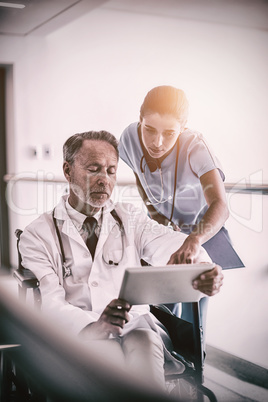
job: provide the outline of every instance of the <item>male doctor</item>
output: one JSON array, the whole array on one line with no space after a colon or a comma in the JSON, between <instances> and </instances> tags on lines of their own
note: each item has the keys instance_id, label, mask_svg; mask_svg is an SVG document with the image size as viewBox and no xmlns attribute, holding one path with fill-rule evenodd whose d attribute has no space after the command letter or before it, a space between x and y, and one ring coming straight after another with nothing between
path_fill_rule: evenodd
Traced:
<instances>
[{"instance_id":1,"label":"male doctor","mask_svg":"<svg viewBox=\"0 0 268 402\"><path fill-rule=\"evenodd\" d=\"M185 238L184 234L172 230L150 219L143 211L135 209L132 204L113 203L110 199L116 180L116 175L119 157L116 137L105 131L92 131L74 135L65 142L63 149L64 156L63 171L69 185L69 195L63 197L53 211L42 215L27 227L21 236L20 245L23 266L33 271L40 282L40 289L42 297L42 311L63 328L87 341L101 340L115 344L124 359L127 369L133 374L139 375L159 387L164 388L164 368L177 364L177 368L183 371L184 367L175 363L168 351L169 339L166 333L149 311L149 306L132 306L125 300L117 299L125 268L129 266L140 266L141 258L152 265L166 264L172 254L179 250ZM205 272L193 282L193 286L209 296L216 294L222 285L223 277L220 266L216 266L212 271ZM211 261L203 248L196 262ZM85 225L85 219L95 216L95 228ZM91 249L93 241L96 245L96 249Z\"/></svg>"}]
</instances>

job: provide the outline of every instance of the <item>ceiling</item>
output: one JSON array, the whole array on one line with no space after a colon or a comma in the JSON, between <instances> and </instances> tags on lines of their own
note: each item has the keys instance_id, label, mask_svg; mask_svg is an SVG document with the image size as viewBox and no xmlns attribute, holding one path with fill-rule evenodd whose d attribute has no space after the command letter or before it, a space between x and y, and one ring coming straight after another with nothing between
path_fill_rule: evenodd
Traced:
<instances>
[{"instance_id":1,"label":"ceiling","mask_svg":"<svg viewBox=\"0 0 268 402\"><path fill-rule=\"evenodd\" d=\"M194 20L212 23L223 24L262 30L268 30L268 0L6 0L5 3L24 5L24 8L3 7L0 1L0 35L7 35L24 36L33 34L36 35L45 35L55 30L89 12L96 8L103 8L119 12L129 12L141 14L159 15L167 17L188 20Z\"/></svg>"},{"instance_id":2,"label":"ceiling","mask_svg":"<svg viewBox=\"0 0 268 402\"><path fill-rule=\"evenodd\" d=\"M26 5L24 8L17 8L1 7L1 1L0 4L0 35L9 35L24 36L32 34L44 35L49 33L72 21L97 7L100 7L106 0L98 0L6 0L6 3Z\"/></svg>"}]
</instances>

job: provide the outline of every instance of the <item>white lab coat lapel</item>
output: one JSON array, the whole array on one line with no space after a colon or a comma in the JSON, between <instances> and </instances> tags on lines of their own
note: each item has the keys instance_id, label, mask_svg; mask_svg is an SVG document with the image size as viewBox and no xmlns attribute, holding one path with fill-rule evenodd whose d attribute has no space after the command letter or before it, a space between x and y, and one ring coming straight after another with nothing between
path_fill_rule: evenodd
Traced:
<instances>
[{"instance_id":1,"label":"white lab coat lapel","mask_svg":"<svg viewBox=\"0 0 268 402\"><path fill-rule=\"evenodd\" d=\"M64 197L62 197L61 202L56 206L55 211L55 217L57 220L59 228L60 233L67 235L68 237L78 243L82 246L87 250L87 247L81 236L70 218L66 210L65 204L67 196Z\"/></svg>"}]
</instances>

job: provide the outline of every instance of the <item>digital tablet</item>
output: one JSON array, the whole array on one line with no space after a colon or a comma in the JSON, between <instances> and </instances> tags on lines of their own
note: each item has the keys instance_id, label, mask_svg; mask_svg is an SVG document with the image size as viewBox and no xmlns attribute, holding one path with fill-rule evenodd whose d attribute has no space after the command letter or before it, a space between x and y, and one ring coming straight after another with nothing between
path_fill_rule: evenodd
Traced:
<instances>
[{"instance_id":1,"label":"digital tablet","mask_svg":"<svg viewBox=\"0 0 268 402\"><path fill-rule=\"evenodd\" d=\"M216 265L213 263L201 263L199 264L186 264L159 266L157 267L150 266L127 268L124 275L120 290L119 297L127 301L132 305L145 304L154 304L184 302L191 302L198 301L205 294L193 288L192 283L193 280L202 273L212 269Z\"/></svg>"}]
</instances>

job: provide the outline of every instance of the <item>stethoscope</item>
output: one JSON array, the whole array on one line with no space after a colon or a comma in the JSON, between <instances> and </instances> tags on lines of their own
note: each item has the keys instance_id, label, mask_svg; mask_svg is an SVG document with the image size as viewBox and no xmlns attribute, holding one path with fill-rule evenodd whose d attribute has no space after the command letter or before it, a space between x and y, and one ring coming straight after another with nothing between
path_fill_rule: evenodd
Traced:
<instances>
[{"instance_id":1,"label":"stethoscope","mask_svg":"<svg viewBox=\"0 0 268 402\"><path fill-rule=\"evenodd\" d=\"M55 209L54 207L52 214L53 221L58 239L62 257L62 267L63 277L64 279L72 275L72 273L71 268L67 267L66 262L66 257L62 241L62 239L55 216ZM115 210L114 208L110 213L116 222L119 228L121 239L122 249L121 258L116 262L111 260L107 261L105 259L103 254L102 253L102 258L105 263L106 264L110 266L118 266L122 260L124 255L124 242L123 237L124 233L124 229L122 221Z\"/></svg>"},{"instance_id":2,"label":"stethoscope","mask_svg":"<svg viewBox=\"0 0 268 402\"><path fill-rule=\"evenodd\" d=\"M146 201L146 205L156 205L164 203L169 200L172 199L172 195L171 194L168 198L164 199L164 187L162 170L161 166L159 167L158 168L160 177L161 189L161 193L160 198L158 201L157 199L151 191L145 175L145 169L148 164L146 161L145 156L143 155L140 162L140 169L145 183L151 198L155 201L154 202ZM143 161L145 161L144 168L143 165ZM156 161L155 164L157 165Z\"/></svg>"},{"instance_id":3,"label":"stethoscope","mask_svg":"<svg viewBox=\"0 0 268 402\"><path fill-rule=\"evenodd\" d=\"M144 155L142 157L140 163L140 168L142 175L150 196L153 200L153 202L150 201L146 201L146 205L151 205L153 206L161 204L166 202L171 199L172 199L172 209L170 217L168 226L172 226L172 220L174 212L175 199L177 183L177 169L178 165L179 145L177 140L176 147L176 158L174 174L174 179L173 196L171 195L164 199L164 190L163 175L161 165L159 166L157 165L159 171L161 187L161 192L160 199L158 200L151 191L145 175L145 167L149 165L148 164ZM145 161L144 168L143 165L143 161Z\"/></svg>"}]
</instances>

